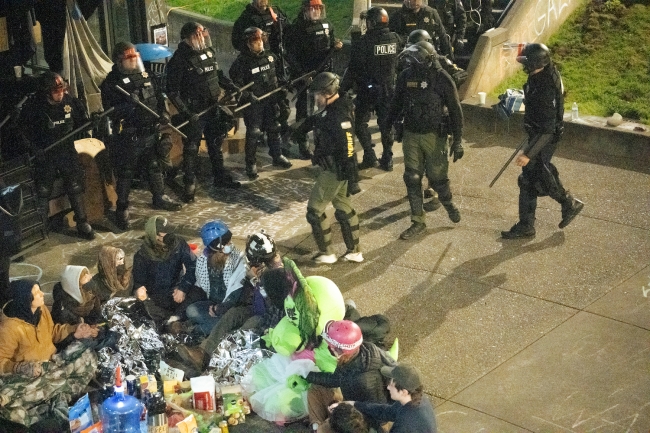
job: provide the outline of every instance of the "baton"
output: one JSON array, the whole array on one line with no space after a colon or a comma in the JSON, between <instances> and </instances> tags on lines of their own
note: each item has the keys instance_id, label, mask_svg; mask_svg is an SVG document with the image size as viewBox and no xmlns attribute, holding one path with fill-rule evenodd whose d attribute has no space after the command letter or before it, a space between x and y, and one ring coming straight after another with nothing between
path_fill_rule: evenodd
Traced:
<instances>
[{"instance_id":1,"label":"baton","mask_svg":"<svg viewBox=\"0 0 650 433\"><path fill-rule=\"evenodd\" d=\"M0 128L2 128L12 116L12 113L9 113L0 123ZM20 101L14 108L16 108L20 109L24 103L25 103L28 98L28 96L24 96Z\"/></svg>"},{"instance_id":2,"label":"baton","mask_svg":"<svg viewBox=\"0 0 650 433\"><path fill-rule=\"evenodd\" d=\"M153 110L151 109L140 101L133 98L131 94L124 89L119 86L120 85L115 85L115 88L120 92L129 97L130 100L135 103L140 107L144 109L154 116L156 119L160 119L161 116ZM183 138L187 139L187 136L174 126L170 122L166 125Z\"/></svg>"},{"instance_id":3,"label":"baton","mask_svg":"<svg viewBox=\"0 0 650 433\"><path fill-rule=\"evenodd\" d=\"M213 109L216 108L221 104L218 102L204 110L196 114L200 117ZM243 91L254 85L254 81L253 81L240 88L238 88L238 91L230 95L231 96L237 93L241 93ZM187 120L178 125L179 129L187 125L191 121ZM230 114L232 113L227 113Z\"/></svg>"},{"instance_id":4,"label":"baton","mask_svg":"<svg viewBox=\"0 0 650 433\"><path fill-rule=\"evenodd\" d=\"M67 134L63 137L44 149L43 152L46 152L61 143L68 140L70 138L80 132L89 129L93 125L93 121L89 121ZM110 108L100 114L99 113L99 118L103 117L108 114L112 112L115 108L111 106ZM29 158L31 160L35 159L35 155Z\"/></svg>"},{"instance_id":5,"label":"baton","mask_svg":"<svg viewBox=\"0 0 650 433\"><path fill-rule=\"evenodd\" d=\"M515 157L519 151L523 148L524 144L528 141L527 137L515 150L508 160L495 177L489 185L490 189L492 187Z\"/></svg>"},{"instance_id":6,"label":"baton","mask_svg":"<svg viewBox=\"0 0 650 433\"><path fill-rule=\"evenodd\" d=\"M325 68L327 64L332 58L334 54L337 50L333 47L332 47L325 58L318 66L315 70L310 73L315 75ZM292 101L295 101L298 97L298 95L304 92L310 86L308 82L299 89L297 89Z\"/></svg>"},{"instance_id":7,"label":"baton","mask_svg":"<svg viewBox=\"0 0 650 433\"><path fill-rule=\"evenodd\" d=\"M314 70L299 77L282 86L280 86L273 90L259 97L253 102L248 102L238 107L232 112L235 113L244 109L248 107L254 103L256 103L284 89L292 86L296 83L309 78L314 75L318 71Z\"/></svg>"}]
</instances>

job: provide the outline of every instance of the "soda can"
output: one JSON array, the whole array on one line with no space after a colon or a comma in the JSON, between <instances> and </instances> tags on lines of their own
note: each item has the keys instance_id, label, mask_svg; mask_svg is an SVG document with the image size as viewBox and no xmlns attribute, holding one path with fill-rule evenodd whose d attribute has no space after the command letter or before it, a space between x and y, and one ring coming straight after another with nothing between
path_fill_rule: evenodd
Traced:
<instances>
[{"instance_id":1,"label":"soda can","mask_svg":"<svg viewBox=\"0 0 650 433\"><path fill-rule=\"evenodd\" d=\"M136 384L136 380L137 380L136 376L132 375L127 375L125 379L126 379L126 388L127 394L132 396L136 396L136 388L137 390Z\"/></svg>"}]
</instances>

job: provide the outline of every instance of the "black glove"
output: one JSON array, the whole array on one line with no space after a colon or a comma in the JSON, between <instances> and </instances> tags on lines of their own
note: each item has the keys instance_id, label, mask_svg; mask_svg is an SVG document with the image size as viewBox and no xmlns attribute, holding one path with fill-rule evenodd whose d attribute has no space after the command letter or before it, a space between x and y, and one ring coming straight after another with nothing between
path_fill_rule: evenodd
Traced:
<instances>
[{"instance_id":1,"label":"black glove","mask_svg":"<svg viewBox=\"0 0 650 433\"><path fill-rule=\"evenodd\" d=\"M95 113L91 113L90 120L92 123L92 128L95 132L100 130L102 126L103 118L99 112L93 112Z\"/></svg>"},{"instance_id":2,"label":"black glove","mask_svg":"<svg viewBox=\"0 0 650 433\"><path fill-rule=\"evenodd\" d=\"M167 112L163 112L160 116L158 120L158 121L160 124L161 125L168 125L170 122L171 124L171 117L169 113Z\"/></svg>"},{"instance_id":3,"label":"black glove","mask_svg":"<svg viewBox=\"0 0 650 433\"><path fill-rule=\"evenodd\" d=\"M455 162L463 157L464 153L464 150L460 139L456 140L455 138L454 141L451 146L450 149L450 156L453 156L453 162Z\"/></svg>"},{"instance_id":4,"label":"black glove","mask_svg":"<svg viewBox=\"0 0 650 433\"><path fill-rule=\"evenodd\" d=\"M259 102L259 100L252 92L248 91L243 91L242 94L241 101L244 103L249 103L253 104L254 103Z\"/></svg>"},{"instance_id":5,"label":"black glove","mask_svg":"<svg viewBox=\"0 0 650 433\"><path fill-rule=\"evenodd\" d=\"M564 131L564 122L562 121L556 125L554 136L554 141L557 142L562 138Z\"/></svg>"},{"instance_id":6,"label":"black glove","mask_svg":"<svg viewBox=\"0 0 650 433\"><path fill-rule=\"evenodd\" d=\"M137 94L135 93L131 93L131 98L135 101L140 101L140 100Z\"/></svg>"}]
</instances>

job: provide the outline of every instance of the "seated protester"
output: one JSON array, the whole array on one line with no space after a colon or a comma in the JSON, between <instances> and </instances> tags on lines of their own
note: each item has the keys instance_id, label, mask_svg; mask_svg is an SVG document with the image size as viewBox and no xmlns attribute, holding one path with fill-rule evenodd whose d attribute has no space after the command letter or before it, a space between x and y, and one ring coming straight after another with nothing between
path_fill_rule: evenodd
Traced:
<instances>
[{"instance_id":1,"label":"seated protester","mask_svg":"<svg viewBox=\"0 0 650 433\"><path fill-rule=\"evenodd\" d=\"M238 305L242 300L246 278L246 265L244 254L232 244L232 234L225 223L219 220L206 223L201 229L201 235L205 248L203 253L198 259L196 265L196 285L202 289L207 296L207 300L197 302L187 307L187 315L190 321L196 324L204 335L209 335L212 329L229 309Z\"/></svg>"},{"instance_id":2,"label":"seated protester","mask_svg":"<svg viewBox=\"0 0 650 433\"><path fill-rule=\"evenodd\" d=\"M342 404L336 404L336 406L331 412L329 422L331 429L334 433L369 433L370 430L362 413L349 404L340 403Z\"/></svg>"},{"instance_id":3,"label":"seated protester","mask_svg":"<svg viewBox=\"0 0 650 433\"><path fill-rule=\"evenodd\" d=\"M238 329L251 330L253 329L262 334L264 330L275 326L285 312L273 306L261 285L260 278L263 271L270 268L276 268L284 266L282 260L277 252L273 239L261 229L261 232L249 236L246 246L246 253L247 269L245 286L252 288L253 294L252 305L241 303L237 306L232 307L221 316L217 324L212 329L208 337L197 347L178 346L177 351L183 360L190 363L195 369L201 371L206 367L210 356L225 336ZM201 257L197 263L197 272L199 264Z\"/></svg>"},{"instance_id":4,"label":"seated protester","mask_svg":"<svg viewBox=\"0 0 650 433\"><path fill-rule=\"evenodd\" d=\"M128 297L132 296L133 284L132 268L126 268L125 263L125 254L122 249L110 246L102 246L98 254L98 272L92 279L94 291L102 304L114 297Z\"/></svg>"},{"instance_id":5,"label":"seated protester","mask_svg":"<svg viewBox=\"0 0 650 433\"><path fill-rule=\"evenodd\" d=\"M395 362L389 354L371 343L363 342L361 329L353 322L346 320L328 322L322 335L323 339L327 342L331 354L337 358L337 366L333 373L319 372L310 372L305 379L312 384L308 391L308 406L310 422L319 424L319 432L332 432L328 419L329 415L328 406L334 401L351 400L376 403L386 403L388 399L382 375L379 370L386 366L394 366ZM373 427L378 427L378 423L373 423Z\"/></svg>"},{"instance_id":6,"label":"seated protester","mask_svg":"<svg viewBox=\"0 0 650 433\"><path fill-rule=\"evenodd\" d=\"M54 302L52 308L52 317L55 323L59 323L76 324L85 322L90 324L94 324L102 322L100 299L92 288L92 277L88 269L84 266L79 266L67 265L61 276L61 281L54 286L53 291Z\"/></svg>"},{"instance_id":7,"label":"seated protester","mask_svg":"<svg viewBox=\"0 0 650 433\"><path fill-rule=\"evenodd\" d=\"M356 401L346 401L345 403L351 404L363 414L381 422L394 422L389 433L436 433L437 429L435 417L431 403L428 398L423 392L423 388L418 371L412 366L401 364L394 367L383 367L380 373L390 380L387 387L394 404L380 404Z\"/></svg>"},{"instance_id":8,"label":"seated protester","mask_svg":"<svg viewBox=\"0 0 650 433\"><path fill-rule=\"evenodd\" d=\"M135 293L136 298L143 301L150 299L157 306L161 308L157 311L149 311L158 326L165 324L169 325L169 331L178 332L176 325L171 326L172 323L185 318L186 308L193 303L205 299L205 293L199 288L194 286L196 258L187 243L184 239L170 232L167 219L159 215L150 218L145 225L145 235L143 244L134 257L133 274Z\"/></svg>"},{"instance_id":9,"label":"seated protester","mask_svg":"<svg viewBox=\"0 0 650 433\"><path fill-rule=\"evenodd\" d=\"M77 339L91 338L97 336L97 328L83 323L79 325L61 324L54 324L49 311L44 305L44 295L36 281L17 280L10 283L9 292L9 301L3 309L4 314L0 320L0 403L0 418L29 426L44 418L51 407L61 405L67 410L71 397L80 395L94 376L97 365L97 358L94 352L79 342L72 343L62 353L56 354L55 344L73 336Z\"/></svg>"}]
</instances>

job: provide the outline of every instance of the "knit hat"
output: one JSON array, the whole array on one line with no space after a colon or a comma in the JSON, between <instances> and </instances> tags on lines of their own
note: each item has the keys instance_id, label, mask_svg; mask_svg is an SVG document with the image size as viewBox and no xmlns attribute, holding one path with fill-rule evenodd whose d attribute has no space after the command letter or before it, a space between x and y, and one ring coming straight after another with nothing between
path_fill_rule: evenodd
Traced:
<instances>
[{"instance_id":1,"label":"knit hat","mask_svg":"<svg viewBox=\"0 0 650 433\"><path fill-rule=\"evenodd\" d=\"M380 371L383 376L393 379L396 385L397 385L401 388L406 389L409 393L413 393L418 388L422 386L419 374L415 367L404 364L400 364L394 367L383 366Z\"/></svg>"}]
</instances>

